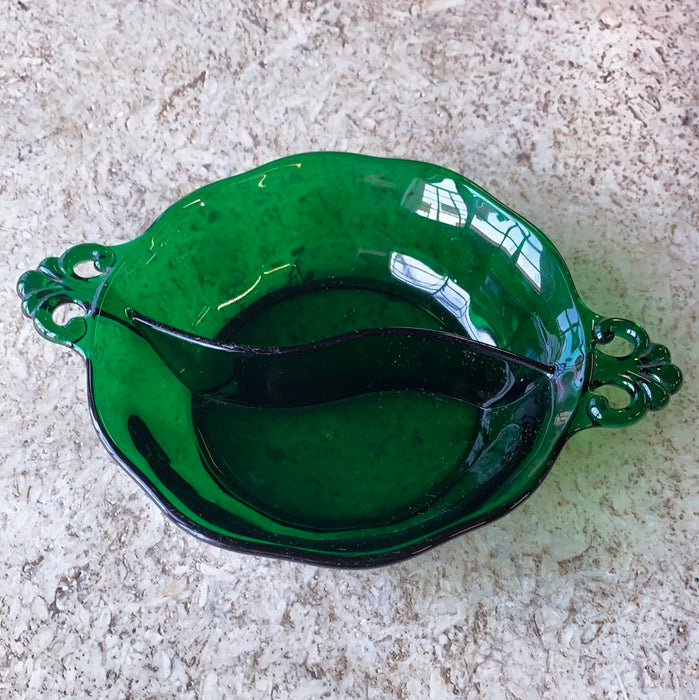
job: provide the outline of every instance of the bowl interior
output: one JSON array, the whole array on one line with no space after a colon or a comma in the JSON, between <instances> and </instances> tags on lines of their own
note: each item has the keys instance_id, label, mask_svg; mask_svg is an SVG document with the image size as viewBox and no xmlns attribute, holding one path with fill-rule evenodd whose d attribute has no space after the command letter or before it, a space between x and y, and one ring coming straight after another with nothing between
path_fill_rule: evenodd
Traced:
<instances>
[{"instance_id":1,"label":"bowl interior","mask_svg":"<svg viewBox=\"0 0 699 700\"><path fill-rule=\"evenodd\" d=\"M285 345L327 338L353 329L398 326L448 330L561 369L556 376L506 408L481 410L460 402L417 392L384 392L302 409L260 409L225 406L210 397L191 396L133 329L106 316L96 325L91 359L94 412L108 441L166 509L183 514L191 525L217 537L317 551L357 554L393 549L476 523L520 499L540 481L579 397L585 358L585 336L574 289L556 250L539 232L470 183L451 172L426 164L327 154L286 160L202 189L173 206L140 238L116 249L120 260L101 299L101 309L129 308L186 331L231 342L264 345Z\"/></svg>"}]
</instances>

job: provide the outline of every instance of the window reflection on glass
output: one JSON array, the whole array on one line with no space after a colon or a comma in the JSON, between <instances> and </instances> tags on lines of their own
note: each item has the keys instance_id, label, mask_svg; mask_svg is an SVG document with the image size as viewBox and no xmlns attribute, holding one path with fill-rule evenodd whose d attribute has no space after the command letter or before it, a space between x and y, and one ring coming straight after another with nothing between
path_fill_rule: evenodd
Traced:
<instances>
[{"instance_id":1,"label":"window reflection on glass","mask_svg":"<svg viewBox=\"0 0 699 700\"><path fill-rule=\"evenodd\" d=\"M462 228L466 225L468 211L466 204L457 189L456 183L449 178L436 183L429 183L422 180L414 181L405 198L403 204L419 215L435 221Z\"/></svg>"},{"instance_id":2,"label":"window reflection on glass","mask_svg":"<svg viewBox=\"0 0 699 700\"><path fill-rule=\"evenodd\" d=\"M476 212L470 223L472 229L507 252L520 270L538 292L541 288L541 282L540 261L542 249L542 244L532 233L524 229L515 221L501 212L496 210L488 202L476 197Z\"/></svg>"},{"instance_id":3,"label":"window reflection on glass","mask_svg":"<svg viewBox=\"0 0 699 700\"><path fill-rule=\"evenodd\" d=\"M473 320L470 312L471 298L468 292L447 277L440 275L426 264L410 256L394 251L390 255L389 266L390 272L394 278L414 288L429 294L444 308L457 319L470 338L492 346L496 346L493 336L486 330L476 325Z\"/></svg>"},{"instance_id":4,"label":"window reflection on glass","mask_svg":"<svg viewBox=\"0 0 699 700\"><path fill-rule=\"evenodd\" d=\"M579 314L575 308L567 308L557 318L557 324L562 334L566 336L571 335L579 335L581 328L581 320Z\"/></svg>"},{"instance_id":5,"label":"window reflection on glass","mask_svg":"<svg viewBox=\"0 0 699 700\"><path fill-rule=\"evenodd\" d=\"M557 325L561 332L561 337L565 339L565 347L559 351L559 356L570 368L566 372L569 378L570 386L581 387L584 381L584 362L576 363L576 358L581 358L582 352L579 338L584 338L581 318L576 308L572 307L561 312L556 319ZM555 383L558 400L563 400L566 394L570 390L564 381L557 379ZM555 420L556 425L565 425L570 417L570 411L561 411Z\"/></svg>"},{"instance_id":6,"label":"window reflection on glass","mask_svg":"<svg viewBox=\"0 0 699 700\"><path fill-rule=\"evenodd\" d=\"M430 220L460 228L464 228L468 223L474 231L507 253L524 276L537 291L541 291L541 277L540 262L542 246L533 234L522 227L514 220L471 190L465 199L460 190L463 186L450 179L446 178L438 182L429 182L423 179L414 179L403 196L402 206L417 214Z\"/></svg>"},{"instance_id":7,"label":"window reflection on glass","mask_svg":"<svg viewBox=\"0 0 699 700\"><path fill-rule=\"evenodd\" d=\"M579 353L579 347L574 347L575 339L583 336L582 324L580 316L577 310L573 307L564 310L557 318L556 321L561 333L561 337L566 338L566 345L564 353L560 353L568 358L573 357Z\"/></svg>"}]
</instances>

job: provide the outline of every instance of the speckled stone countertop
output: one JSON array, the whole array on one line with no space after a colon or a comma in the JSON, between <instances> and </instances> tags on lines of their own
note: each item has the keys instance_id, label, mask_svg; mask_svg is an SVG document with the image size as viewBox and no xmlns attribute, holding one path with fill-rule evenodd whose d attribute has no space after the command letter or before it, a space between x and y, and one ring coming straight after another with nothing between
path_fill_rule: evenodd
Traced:
<instances>
[{"instance_id":1,"label":"speckled stone countertop","mask_svg":"<svg viewBox=\"0 0 699 700\"><path fill-rule=\"evenodd\" d=\"M695 2L414 1L247 2L2 0L0 27L0 235L3 242L0 399L0 697L196 698L694 698L699 696L699 561L697 429L699 342L696 314L699 210L697 193L699 24ZM668 345L685 374L685 386L666 409L625 430L589 430L570 440L542 488L508 517L401 564L365 571L331 570L231 553L202 544L172 524L103 449L92 427L86 402L84 365L75 352L42 341L21 314L13 287L19 273L81 241L124 242L140 234L167 205L202 184L292 153L312 150L344 150L425 160L453 168L474 180L547 232L566 260L582 297L597 312L641 321L653 338Z\"/></svg>"}]
</instances>

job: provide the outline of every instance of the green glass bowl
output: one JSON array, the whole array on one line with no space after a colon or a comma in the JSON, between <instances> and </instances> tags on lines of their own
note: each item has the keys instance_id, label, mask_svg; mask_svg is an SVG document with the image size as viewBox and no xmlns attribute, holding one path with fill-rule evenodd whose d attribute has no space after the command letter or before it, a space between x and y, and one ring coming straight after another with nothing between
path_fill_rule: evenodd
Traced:
<instances>
[{"instance_id":1,"label":"green glass bowl","mask_svg":"<svg viewBox=\"0 0 699 700\"><path fill-rule=\"evenodd\" d=\"M202 188L173 205L140 237L123 245L82 244L22 275L18 285L24 311L45 338L77 349L87 360L89 400L96 427L106 447L175 522L205 541L236 550L335 566L374 566L406 558L502 515L523 501L543 480L568 436L592 426L624 426L665 405L682 380L665 347L652 343L637 323L593 314L579 299L562 258L541 232L461 175L427 163L334 153L315 153L287 158ZM627 407L614 409L597 390L604 385L620 387L630 395ZM60 325L53 314L68 301L81 306L82 314ZM606 355L603 347L617 336L630 343L625 357ZM80 272L84 261L95 264L91 273Z\"/></svg>"}]
</instances>

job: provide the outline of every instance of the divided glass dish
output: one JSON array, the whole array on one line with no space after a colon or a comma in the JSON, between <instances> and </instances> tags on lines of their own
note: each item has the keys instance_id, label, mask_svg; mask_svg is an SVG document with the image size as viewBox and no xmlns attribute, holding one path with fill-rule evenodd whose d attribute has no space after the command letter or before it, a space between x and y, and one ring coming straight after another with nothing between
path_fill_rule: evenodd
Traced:
<instances>
[{"instance_id":1,"label":"divided glass dish","mask_svg":"<svg viewBox=\"0 0 699 700\"><path fill-rule=\"evenodd\" d=\"M105 446L174 521L199 538L226 548L334 566L373 566L401 560L502 515L521 503L543 480L565 441L579 429L626 425L663 406L682 381L666 347L652 343L637 323L593 314L580 300L561 256L541 232L461 175L427 163L335 153L313 153L286 158L199 189L170 207L140 237L122 245L80 244L21 276L18 286L24 309L44 338L76 348L87 361L88 394L94 422ZM626 408L613 408L597 389L605 384L620 387L630 396ZM624 358L604 354L604 346L617 336L629 341L630 351ZM84 312L61 325L53 317L57 308L70 301ZM78 275L75 267L86 260L95 263L93 276Z\"/></svg>"}]
</instances>

